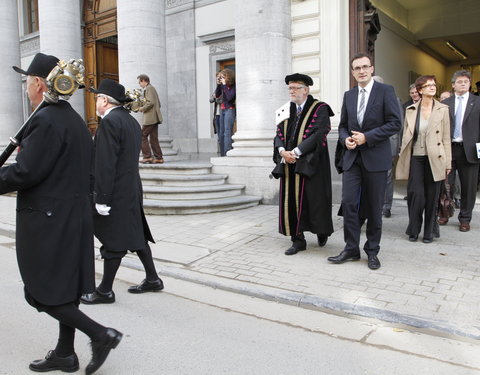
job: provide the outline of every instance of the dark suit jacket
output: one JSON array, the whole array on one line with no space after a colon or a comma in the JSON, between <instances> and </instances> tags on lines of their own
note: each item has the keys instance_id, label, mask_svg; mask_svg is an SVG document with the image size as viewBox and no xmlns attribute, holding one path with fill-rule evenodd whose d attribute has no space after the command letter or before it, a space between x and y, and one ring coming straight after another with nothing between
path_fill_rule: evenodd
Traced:
<instances>
[{"instance_id":1,"label":"dark suit jacket","mask_svg":"<svg viewBox=\"0 0 480 375\"><path fill-rule=\"evenodd\" d=\"M140 250L145 248L146 240L154 242L144 215L143 206L142 188L138 165L141 145L141 129L139 123L122 106L112 109L101 121L95 136L95 203L104 204L111 207L110 214L106 216L99 215L95 210L94 221L94 227L95 235L106 249L113 251Z\"/></svg>"},{"instance_id":2,"label":"dark suit jacket","mask_svg":"<svg viewBox=\"0 0 480 375\"><path fill-rule=\"evenodd\" d=\"M341 113L341 117L339 125L339 140L344 147L346 138L352 135L352 130L358 131L364 133L367 141L366 143L352 150L348 150L345 148L342 163L344 172L351 167L358 153L360 153L365 168L370 172L386 171L391 168L391 150L389 137L399 132L401 125L401 121L400 108L393 87L379 82L374 82L365 111L362 127L358 124L357 115L358 86L345 93Z\"/></svg>"},{"instance_id":3,"label":"dark suit jacket","mask_svg":"<svg viewBox=\"0 0 480 375\"><path fill-rule=\"evenodd\" d=\"M90 172L92 157L92 140L85 123L66 101L61 100L56 104L51 104L37 112L27 129L20 145L20 150L14 164L0 169L0 194L18 190L17 199L16 250L20 272L26 289L29 302L33 304L29 297L44 305L59 305L77 301L81 294L91 292L95 289L92 217L90 199Z\"/></svg>"},{"instance_id":4,"label":"dark suit jacket","mask_svg":"<svg viewBox=\"0 0 480 375\"><path fill-rule=\"evenodd\" d=\"M462 127L463 144L467 160L470 163L479 163L480 161L477 156L476 145L474 144L480 142L480 97L474 95L470 93L468 99L463 120ZM444 100L442 103L449 106L451 133L452 139L454 134L455 124L455 95L454 95Z\"/></svg>"}]
</instances>

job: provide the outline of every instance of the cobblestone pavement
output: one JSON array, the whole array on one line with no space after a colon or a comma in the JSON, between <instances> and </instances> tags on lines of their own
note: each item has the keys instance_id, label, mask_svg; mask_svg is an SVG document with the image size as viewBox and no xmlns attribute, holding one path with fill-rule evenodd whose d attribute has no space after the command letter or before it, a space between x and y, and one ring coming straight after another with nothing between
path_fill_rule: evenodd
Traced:
<instances>
[{"instance_id":1,"label":"cobblestone pavement","mask_svg":"<svg viewBox=\"0 0 480 375\"><path fill-rule=\"evenodd\" d=\"M239 292L339 313L349 313L480 339L480 318L478 306L480 299L480 250L478 245L480 213L478 204L475 210L470 233L459 232L457 220L453 218L447 226L441 228L441 237L430 244L408 242L405 232L407 217L406 201L395 199L391 218L383 219L383 234L379 256L383 266L377 271L368 270L365 253L360 261L336 265L329 263L326 257L339 254L344 244L341 218L334 216L334 232L324 248L317 247L315 235L306 232L307 250L292 256L284 256L283 251L290 246L289 238L277 233L278 207L262 205L244 210L197 215L147 216L156 243L152 248L160 273ZM0 232L6 233L14 227L15 203L13 198L0 196ZM139 267L135 256L129 255L122 265ZM332 212L339 210L337 204ZM366 240L363 232L361 240Z\"/></svg>"}]
</instances>

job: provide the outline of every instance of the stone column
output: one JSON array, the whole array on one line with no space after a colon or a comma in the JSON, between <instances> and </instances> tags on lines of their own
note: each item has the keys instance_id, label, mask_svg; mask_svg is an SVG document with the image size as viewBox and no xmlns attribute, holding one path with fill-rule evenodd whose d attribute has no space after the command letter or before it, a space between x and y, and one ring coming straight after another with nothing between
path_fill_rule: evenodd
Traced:
<instances>
[{"instance_id":1,"label":"stone column","mask_svg":"<svg viewBox=\"0 0 480 375\"><path fill-rule=\"evenodd\" d=\"M139 0L134 1L128 0L117 0L118 53L120 82L128 89L140 88L136 77L143 73L148 75L151 83L156 89L160 98L162 115L164 119L163 123L159 128L160 134L168 134L167 88L166 69L165 14L165 1ZM141 115L136 117L141 121Z\"/></svg>"},{"instance_id":2,"label":"stone column","mask_svg":"<svg viewBox=\"0 0 480 375\"><path fill-rule=\"evenodd\" d=\"M196 0L167 0L166 5L167 55L168 63L168 110L173 115L169 116L170 134L174 139L174 147L185 153L198 153L197 106L197 74L195 23Z\"/></svg>"},{"instance_id":3,"label":"stone column","mask_svg":"<svg viewBox=\"0 0 480 375\"><path fill-rule=\"evenodd\" d=\"M0 145L6 145L9 141L9 137L13 136L18 129L23 123L23 118L21 84L22 80L21 75L12 70L12 66L20 66L20 56L19 35L17 0L5 0L0 3L0 49L2 53L0 60L0 72L2 72L2 83L1 85L3 94L0 103Z\"/></svg>"},{"instance_id":4,"label":"stone column","mask_svg":"<svg viewBox=\"0 0 480 375\"><path fill-rule=\"evenodd\" d=\"M273 203L278 189L277 182L267 178L274 166L272 161L273 143L276 128L275 119L275 110L288 101L284 77L291 72L291 27L290 0L271 1L267 0L236 0L235 19L235 42L237 106L237 132L234 136L233 150L229 151L226 158L212 158L215 173L229 173L229 182L238 183L246 183L246 193L263 196L263 203Z\"/></svg>"},{"instance_id":5,"label":"stone column","mask_svg":"<svg viewBox=\"0 0 480 375\"><path fill-rule=\"evenodd\" d=\"M52 0L38 0L39 14L40 46L40 52L53 55L62 60L77 59L83 57L82 41L81 36L81 15L80 2L76 2ZM84 98L83 90L79 90L68 100L74 109L84 118L85 117Z\"/></svg>"}]
</instances>

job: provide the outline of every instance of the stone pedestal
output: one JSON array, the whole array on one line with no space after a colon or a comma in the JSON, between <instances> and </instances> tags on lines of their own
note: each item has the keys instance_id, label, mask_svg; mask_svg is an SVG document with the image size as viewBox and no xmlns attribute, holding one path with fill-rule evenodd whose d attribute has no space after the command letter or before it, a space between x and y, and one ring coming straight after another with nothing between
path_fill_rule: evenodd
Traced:
<instances>
[{"instance_id":1,"label":"stone pedestal","mask_svg":"<svg viewBox=\"0 0 480 375\"><path fill-rule=\"evenodd\" d=\"M62 60L78 59L83 57L81 34L81 15L80 2L75 2L51 0L38 0L39 14L40 46L40 52L53 55ZM83 90L79 90L68 100L74 109L85 119L84 97Z\"/></svg>"},{"instance_id":2,"label":"stone pedestal","mask_svg":"<svg viewBox=\"0 0 480 375\"><path fill-rule=\"evenodd\" d=\"M234 148L227 153L227 158L211 158L214 173L228 173L230 183L242 182L246 184L246 193L263 197L263 203L275 203L278 192L278 183L268 178L274 166L272 159L273 149L273 140L276 128L275 119L275 110L289 100L284 77L291 73L291 33L290 0L271 1L265 0L236 0L235 42L237 106L237 132L234 136Z\"/></svg>"},{"instance_id":3,"label":"stone pedestal","mask_svg":"<svg viewBox=\"0 0 480 375\"><path fill-rule=\"evenodd\" d=\"M164 120L159 129L159 134L168 134L168 124L167 95L165 27L165 1L139 0L117 0L118 45L119 73L120 82L127 89L139 88L137 76L141 74L148 74L151 83L156 89L161 102L161 110ZM141 122L141 115L136 115L137 119Z\"/></svg>"},{"instance_id":4,"label":"stone pedestal","mask_svg":"<svg viewBox=\"0 0 480 375\"><path fill-rule=\"evenodd\" d=\"M9 141L9 137L13 136L23 123L23 114L21 98L21 84L22 80L21 75L15 72L11 66L20 66L20 52L19 43L17 2L13 0L5 0L0 3L0 41L0 49L2 53L0 60L0 70L2 73L2 86L5 90L0 101L0 144L5 146Z\"/></svg>"}]
</instances>

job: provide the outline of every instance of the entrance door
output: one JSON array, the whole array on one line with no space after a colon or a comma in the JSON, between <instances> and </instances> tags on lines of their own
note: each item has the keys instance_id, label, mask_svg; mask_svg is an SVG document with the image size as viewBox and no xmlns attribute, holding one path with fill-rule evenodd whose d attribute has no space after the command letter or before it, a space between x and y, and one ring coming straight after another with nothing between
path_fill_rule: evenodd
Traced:
<instances>
[{"instance_id":1,"label":"entrance door","mask_svg":"<svg viewBox=\"0 0 480 375\"><path fill-rule=\"evenodd\" d=\"M233 70L231 71L235 72L235 59L230 59L226 60L218 61L219 65L219 70L228 69Z\"/></svg>"},{"instance_id":2,"label":"entrance door","mask_svg":"<svg viewBox=\"0 0 480 375\"><path fill-rule=\"evenodd\" d=\"M84 58L86 73L85 107L87 125L90 131L94 134L98 125L98 118L96 114L95 95L88 90L91 87L98 87L98 85L103 79L108 78L118 81L118 51L117 34L116 11L116 0L93 0L84 2Z\"/></svg>"}]
</instances>

